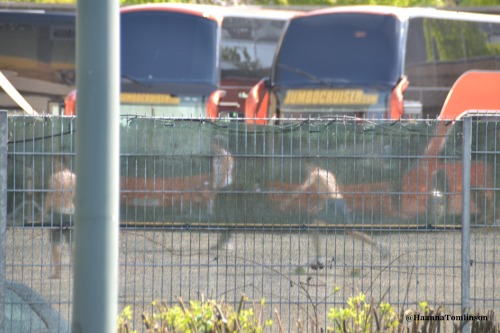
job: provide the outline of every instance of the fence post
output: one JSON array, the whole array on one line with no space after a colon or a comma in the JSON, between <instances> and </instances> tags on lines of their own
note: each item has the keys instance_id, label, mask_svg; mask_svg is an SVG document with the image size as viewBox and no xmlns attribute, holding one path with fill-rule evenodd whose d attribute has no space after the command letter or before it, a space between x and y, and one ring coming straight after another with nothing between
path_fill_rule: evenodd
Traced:
<instances>
[{"instance_id":1,"label":"fence post","mask_svg":"<svg viewBox=\"0 0 500 333\"><path fill-rule=\"evenodd\" d=\"M7 232L7 129L7 111L1 109L0 114L0 332L4 332L4 327L5 287L5 264L7 249L6 230Z\"/></svg>"},{"instance_id":2,"label":"fence post","mask_svg":"<svg viewBox=\"0 0 500 333\"><path fill-rule=\"evenodd\" d=\"M119 4L118 0L86 0L77 2L77 82L78 94L76 128L76 164L75 229L75 262L74 269L72 333L107 333L116 331L116 319L118 312L118 284L119 196L119 116L120 64Z\"/></svg>"},{"instance_id":3,"label":"fence post","mask_svg":"<svg viewBox=\"0 0 500 333\"><path fill-rule=\"evenodd\" d=\"M7 123L7 111L1 109L0 114L0 332L4 332L4 317L5 295L6 263L6 244L7 204L7 130L8 132Z\"/></svg>"},{"instance_id":4,"label":"fence post","mask_svg":"<svg viewBox=\"0 0 500 333\"><path fill-rule=\"evenodd\" d=\"M471 156L472 134L472 117L465 117L463 121L463 133L464 131L463 147L462 164L463 166L462 193L462 246L461 291L461 299L462 315L469 314L470 306L470 204L471 170ZM462 333L467 333L471 331L470 321L465 321L462 329Z\"/></svg>"}]
</instances>

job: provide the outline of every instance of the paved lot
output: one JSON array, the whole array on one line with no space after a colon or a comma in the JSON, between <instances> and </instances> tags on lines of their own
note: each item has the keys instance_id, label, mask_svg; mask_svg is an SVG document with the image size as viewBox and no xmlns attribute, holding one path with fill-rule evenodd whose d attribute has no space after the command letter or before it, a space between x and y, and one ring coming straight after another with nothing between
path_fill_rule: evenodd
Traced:
<instances>
[{"instance_id":1,"label":"paved lot","mask_svg":"<svg viewBox=\"0 0 500 333\"><path fill-rule=\"evenodd\" d=\"M285 327L294 328L299 318L304 325L310 325L315 313L312 303L316 304L320 321L324 327L328 307L343 305L347 297L364 292L378 300L383 300L395 305L414 307L418 301L426 300L432 304L443 304L450 314L459 314L461 286L461 231L451 230L410 232L406 231L374 232L370 238L341 231L320 232L320 255L324 264L322 269L311 269L310 264L316 262L314 237L306 232L292 232L285 228L272 232L241 231L233 233L228 242L218 245L218 234L201 231L173 232L169 230L122 230L120 238L120 266L119 297L120 307L129 304L133 305L137 316L143 311L151 311L150 304L153 299L174 303L179 295L184 299L214 298L236 304L243 293L257 302L264 297L266 301L265 315L273 317L273 309L278 308ZM67 245L64 252L62 276L61 280L50 280L50 242L48 230L23 228L14 228L7 231L7 278L27 284L44 295L56 308L69 318L72 283L70 257ZM476 310L493 309L500 314L500 228L475 229L471 236L471 303ZM141 327L138 320L134 326ZM337 293L335 287L341 287ZM378 242L383 246L373 245Z\"/></svg>"}]
</instances>

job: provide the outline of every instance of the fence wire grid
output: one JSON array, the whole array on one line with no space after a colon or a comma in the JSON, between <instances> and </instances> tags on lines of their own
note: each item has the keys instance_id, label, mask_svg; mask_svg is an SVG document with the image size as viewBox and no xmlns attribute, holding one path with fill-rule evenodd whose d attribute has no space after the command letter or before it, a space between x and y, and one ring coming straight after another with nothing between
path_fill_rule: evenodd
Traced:
<instances>
[{"instance_id":1,"label":"fence wire grid","mask_svg":"<svg viewBox=\"0 0 500 333\"><path fill-rule=\"evenodd\" d=\"M471 312L500 311L500 172L500 123L497 118L473 118L470 188L463 188L463 123L434 121L362 122L346 119L303 120L272 126L249 125L242 122L160 119L122 116L121 121L120 167L121 189L119 307L132 306L135 314L133 326L141 331L141 313L152 312L152 301L158 300L174 306L180 298L184 300L217 299L236 306L244 293L252 303L266 299L264 317L273 319L277 308L286 331L295 330L299 319L303 327L332 327L327 315L330 308L344 306L348 298L361 292L377 301L389 302L398 309L416 308L421 300L445 308L448 314L461 314L461 246L469 246L471 275L470 288ZM61 223L54 218L56 209L46 207L59 191L68 197L74 189L54 187L53 177L61 164L70 174L74 169L75 147L75 118L8 116L6 279L26 285L42 296L48 304L70 322L72 303L72 217ZM470 244L462 244L462 190L470 190ZM54 244L61 247L60 265L55 257Z\"/></svg>"}]
</instances>

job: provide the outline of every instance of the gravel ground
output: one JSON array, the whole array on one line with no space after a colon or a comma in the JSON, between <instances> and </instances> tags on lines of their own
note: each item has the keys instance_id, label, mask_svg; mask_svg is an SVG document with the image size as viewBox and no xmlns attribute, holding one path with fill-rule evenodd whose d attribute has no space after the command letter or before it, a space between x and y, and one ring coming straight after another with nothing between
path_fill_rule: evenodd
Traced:
<instances>
[{"instance_id":1,"label":"gravel ground","mask_svg":"<svg viewBox=\"0 0 500 333\"><path fill-rule=\"evenodd\" d=\"M323 267L318 267L314 234L282 228L267 232L256 232L252 230L233 232L227 241L216 233L193 230L185 231L125 229L120 232L120 259L119 306L133 305L136 316L135 328L140 328L139 314L151 310L151 301L160 300L175 304L179 296L186 300L210 298L237 304L244 293L249 297L249 307L265 298L264 318L274 317L274 309L278 310L286 331L295 329L298 320L308 328L317 315L322 327L327 326L327 308L343 305L348 297L364 292L378 301L383 300L400 307L415 308L417 302L425 300L434 305L444 305L448 314L460 314L461 292L461 230L422 231L412 232L401 230L360 234L342 231L320 231L318 251ZM64 249L62 278L58 280L47 279L51 275L49 230L37 228L9 228L7 232L7 279L23 282L42 294L53 306L69 319L72 287L71 257L67 244ZM492 227L487 229L474 229L471 235L471 305L477 311L493 309L500 314L500 228Z\"/></svg>"}]
</instances>

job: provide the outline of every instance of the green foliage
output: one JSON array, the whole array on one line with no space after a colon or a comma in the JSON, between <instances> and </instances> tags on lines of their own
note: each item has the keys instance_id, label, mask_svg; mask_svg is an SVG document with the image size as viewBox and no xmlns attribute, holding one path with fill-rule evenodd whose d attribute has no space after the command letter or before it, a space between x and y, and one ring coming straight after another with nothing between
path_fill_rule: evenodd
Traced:
<instances>
[{"instance_id":1,"label":"green foliage","mask_svg":"<svg viewBox=\"0 0 500 333\"><path fill-rule=\"evenodd\" d=\"M17 3L27 3L46 4L76 4L76 0L8 0L8 2Z\"/></svg>"},{"instance_id":2,"label":"green foliage","mask_svg":"<svg viewBox=\"0 0 500 333\"><path fill-rule=\"evenodd\" d=\"M194 1L180 0L167 0L169 1L163 0L120 0L120 4L123 5L145 4L150 3L163 3L167 2L174 3L189 3Z\"/></svg>"},{"instance_id":3,"label":"green foliage","mask_svg":"<svg viewBox=\"0 0 500 333\"><path fill-rule=\"evenodd\" d=\"M460 6L497 6L499 5L498 0L460 0L459 2Z\"/></svg>"},{"instance_id":4,"label":"green foliage","mask_svg":"<svg viewBox=\"0 0 500 333\"><path fill-rule=\"evenodd\" d=\"M253 5L277 5L316 6L330 6L353 5L369 4L370 5L391 5L403 7L416 6L422 6L441 7L457 3L461 6L467 7L470 6L491 6L498 5L498 0L462 0L458 1L448 0L245 0L238 2ZM76 4L76 0L7 0L11 2L17 2L59 4ZM120 0L120 5L127 5L147 3L158 3L167 2L166 0ZM199 3L218 3L221 1L213 0L169 0L168 2ZM235 2L234 0L229 2Z\"/></svg>"},{"instance_id":5,"label":"green foliage","mask_svg":"<svg viewBox=\"0 0 500 333\"><path fill-rule=\"evenodd\" d=\"M171 307L153 301L153 315L146 314L142 315L145 332L152 333L161 333L174 332L179 333L196 332L203 333L236 332L258 333L267 331L272 332L284 332L280 317L276 310L277 326L271 319L263 320L264 299L254 312L254 308L245 309L246 296L242 296L237 310L228 305L211 301L191 301L187 307L181 298L178 305ZM349 298L345 307L336 307L329 310L327 317L334 326L324 329L317 325L312 324L312 331L353 333L384 332L407 332L411 333L424 332L433 333L449 331L458 332L462 330L465 321L452 321L431 319L447 315L442 307L435 309L429 306L427 302L420 302L415 310L409 309L398 314L391 304L385 302L375 303L373 299L368 301L365 294L361 293L356 296ZM500 323L496 322L493 310L486 314L487 320L478 320L471 323L472 332L487 333L500 333ZM130 326L133 317L131 307L127 305L118 317L118 333L135 333ZM304 328L299 320L297 326L301 333ZM340 288L334 287L334 293L338 292ZM317 310L314 306L315 316L318 317Z\"/></svg>"},{"instance_id":6,"label":"green foliage","mask_svg":"<svg viewBox=\"0 0 500 333\"><path fill-rule=\"evenodd\" d=\"M117 332L120 333L136 333L137 331L131 329L130 326L129 322L132 321L132 317L133 313L132 308L129 304L129 306L126 306L118 316L117 321L117 328L118 326Z\"/></svg>"},{"instance_id":7,"label":"green foliage","mask_svg":"<svg viewBox=\"0 0 500 333\"><path fill-rule=\"evenodd\" d=\"M329 330L341 332L371 332L374 330L378 332L383 331L391 331L399 326L398 315L390 304L382 302L376 306L371 300L370 304L366 302L366 295L361 293L348 299L346 308L333 308L329 310L328 317L335 326Z\"/></svg>"},{"instance_id":8,"label":"green foliage","mask_svg":"<svg viewBox=\"0 0 500 333\"><path fill-rule=\"evenodd\" d=\"M265 303L262 299L257 316L253 308L245 309L244 306L247 300L246 296L242 296L239 306L237 310L226 304L220 303L213 301L191 301L188 306L179 298L179 305L168 307L165 303L154 302L152 303L154 310L152 315L146 314L142 315L143 324L146 332L175 332L179 333L196 332L202 333L221 332L239 332L258 333L263 332L267 329L271 330L273 323L271 319L263 321L262 312ZM126 307L118 317L118 333L135 332L131 330L129 323L132 319L131 307Z\"/></svg>"},{"instance_id":9,"label":"green foliage","mask_svg":"<svg viewBox=\"0 0 500 333\"><path fill-rule=\"evenodd\" d=\"M355 5L382 5L403 7L418 6L423 6L440 7L444 5L444 0L257 0L258 4L266 5L271 4L279 5L310 6L332 6Z\"/></svg>"},{"instance_id":10,"label":"green foliage","mask_svg":"<svg viewBox=\"0 0 500 333\"><path fill-rule=\"evenodd\" d=\"M245 76L250 76L258 71L261 67L260 61L257 59L252 61L252 58L248 52L247 48L242 46L234 46L232 47L222 47L221 54L221 60L225 61L238 68L241 72L245 73ZM259 79L261 77L258 75Z\"/></svg>"},{"instance_id":11,"label":"green foliage","mask_svg":"<svg viewBox=\"0 0 500 333\"><path fill-rule=\"evenodd\" d=\"M498 45L488 43L488 37L485 32L481 31L476 23L468 22L439 20L427 18L424 21L424 30L427 47L427 59L429 62L436 61L450 61L466 59L471 59L477 57L481 57L495 54ZM468 41L464 49L464 40ZM435 56L434 51L437 53Z\"/></svg>"}]
</instances>

